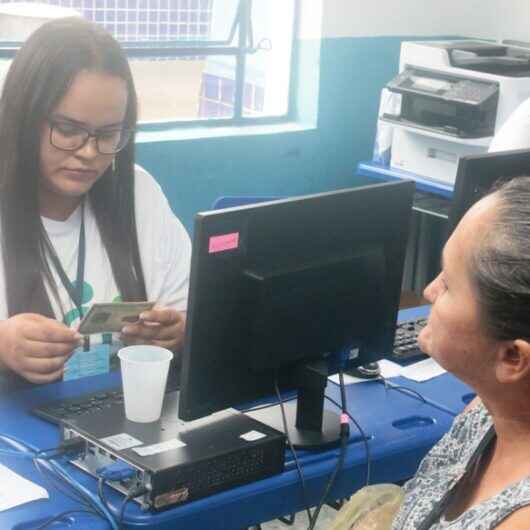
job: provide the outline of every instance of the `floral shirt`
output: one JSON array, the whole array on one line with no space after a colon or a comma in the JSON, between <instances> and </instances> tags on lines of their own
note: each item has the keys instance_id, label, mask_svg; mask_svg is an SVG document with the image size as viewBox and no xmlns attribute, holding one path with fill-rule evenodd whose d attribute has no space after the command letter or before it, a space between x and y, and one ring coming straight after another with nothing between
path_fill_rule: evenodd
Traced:
<instances>
[{"instance_id":1,"label":"floral shirt","mask_svg":"<svg viewBox=\"0 0 530 530\"><path fill-rule=\"evenodd\" d=\"M472 507L450 522L444 518L443 511L455 489L473 463L473 457L481 454L495 436L492 419L484 405L480 403L470 411L457 417L451 429L431 450L422 461L415 476L405 484L405 498L392 526L392 530L468 530L486 530L493 529L516 510L530 504L530 475L509 486L494 496ZM427 519L433 520L431 524L425 527Z\"/></svg>"}]
</instances>

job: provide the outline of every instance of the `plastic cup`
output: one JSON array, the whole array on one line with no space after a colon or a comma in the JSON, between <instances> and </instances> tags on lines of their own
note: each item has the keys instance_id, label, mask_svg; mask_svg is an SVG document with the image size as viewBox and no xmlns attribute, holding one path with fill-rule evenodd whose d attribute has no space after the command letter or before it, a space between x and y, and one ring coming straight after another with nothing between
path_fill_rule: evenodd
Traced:
<instances>
[{"instance_id":1,"label":"plastic cup","mask_svg":"<svg viewBox=\"0 0 530 530\"><path fill-rule=\"evenodd\" d=\"M118 353L120 360L126 418L132 422L147 423L156 421L160 418L170 362L173 357L173 353L162 347L143 345L135 345L120 349Z\"/></svg>"}]
</instances>

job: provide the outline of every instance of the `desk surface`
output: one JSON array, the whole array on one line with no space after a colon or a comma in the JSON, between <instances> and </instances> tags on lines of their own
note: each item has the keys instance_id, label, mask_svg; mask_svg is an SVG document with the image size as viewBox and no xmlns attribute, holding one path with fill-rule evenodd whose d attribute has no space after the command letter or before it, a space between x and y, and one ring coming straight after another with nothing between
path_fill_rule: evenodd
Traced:
<instances>
[{"instance_id":1,"label":"desk surface","mask_svg":"<svg viewBox=\"0 0 530 530\"><path fill-rule=\"evenodd\" d=\"M430 385L422 387L428 403L406 392L386 389L381 382L367 382L347 386L348 409L368 435L371 455L371 474L373 483L405 480L414 473L420 460L433 444L447 431L458 408L458 400L451 404L428 396ZM143 513L134 502L127 506L125 528L188 529L192 528L230 530L244 527L304 509L302 491L292 457L288 451L285 472L274 477L230 490L159 514ZM59 441L58 428L28 413L29 409L36 404L89 391L102 389L119 384L119 374L110 374L74 382L58 383L16 393L7 397L0 405L0 419L1 431L28 441L40 448L54 447ZM30 462L2 456L1 461L25 477L46 487L51 499L38 501L0 513L0 528L12 528L16 530L31 530L51 516L80 505L54 488L35 471ZM366 477L366 462L365 447L352 423L350 440L343 470L330 494L330 498L343 498L364 485ZM309 502L313 505L318 502L329 477L335 466L338 449L316 453L300 452L299 456L307 487ZM54 530L68 528L96 530L109 527L107 523L86 514L74 514L69 524L52 526ZM72 467L71 474L84 485L96 492L96 483L94 479ZM120 507L123 497L108 488L106 494L114 513ZM436 387L455 385L453 376L445 375L436 380ZM326 394L339 401L339 387L330 382ZM410 318L411 313L403 312L404 318Z\"/></svg>"}]
</instances>

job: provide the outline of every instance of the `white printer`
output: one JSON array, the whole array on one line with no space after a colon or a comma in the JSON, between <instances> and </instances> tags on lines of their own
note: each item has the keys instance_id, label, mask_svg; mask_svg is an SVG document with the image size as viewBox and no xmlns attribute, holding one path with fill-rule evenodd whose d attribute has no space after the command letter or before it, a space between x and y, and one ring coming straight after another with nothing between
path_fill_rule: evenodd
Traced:
<instances>
[{"instance_id":1,"label":"white printer","mask_svg":"<svg viewBox=\"0 0 530 530\"><path fill-rule=\"evenodd\" d=\"M530 48L520 45L508 45L477 41L461 40L457 41L403 42L401 47L400 74L385 86L394 99L392 112L382 112L380 119L393 127L391 162L391 167L411 172L432 180L448 184L454 183L459 156L486 152L493 136L521 102L530 97Z\"/></svg>"}]
</instances>

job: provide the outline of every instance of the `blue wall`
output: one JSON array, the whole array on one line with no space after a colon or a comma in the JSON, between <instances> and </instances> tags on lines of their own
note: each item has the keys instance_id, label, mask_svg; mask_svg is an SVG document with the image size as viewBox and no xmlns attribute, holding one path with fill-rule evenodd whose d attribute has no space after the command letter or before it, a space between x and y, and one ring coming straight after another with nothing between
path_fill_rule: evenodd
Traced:
<instances>
[{"instance_id":1,"label":"blue wall","mask_svg":"<svg viewBox=\"0 0 530 530\"><path fill-rule=\"evenodd\" d=\"M320 51L320 79L318 89L318 111L315 128L293 132L187 140L141 141L138 145L138 162L151 172L161 184L175 212L190 230L196 211L209 209L214 199L221 195L297 195L342 188L358 184L362 181L354 175L357 162L371 158L372 153L380 91L397 72L401 37L379 38L341 38L318 41L302 41L300 45L299 100L303 101L300 113L304 118L314 93L309 85L314 72L308 70L317 62Z\"/></svg>"}]
</instances>

